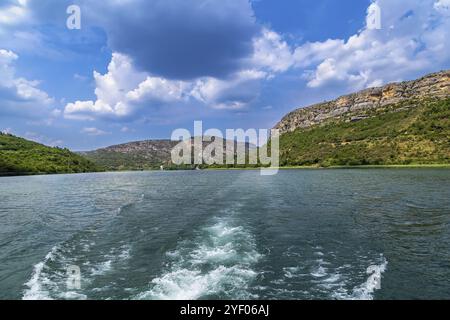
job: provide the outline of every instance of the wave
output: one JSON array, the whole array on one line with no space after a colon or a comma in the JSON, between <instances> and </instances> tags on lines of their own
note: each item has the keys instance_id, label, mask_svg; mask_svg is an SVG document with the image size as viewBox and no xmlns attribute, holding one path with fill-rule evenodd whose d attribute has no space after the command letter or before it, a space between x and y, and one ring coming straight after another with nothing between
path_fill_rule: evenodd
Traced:
<instances>
[{"instance_id":1,"label":"wave","mask_svg":"<svg viewBox=\"0 0 450 320\"><path fill-rule=\"evenodd\" d=\"M216 219L212 225L202 229L192 242L182 242L177 249L166 254L170 261L166 270L161 276L152 280L149 290L137 295L136 299L185 300L191 300L203 298L231 298L248 299L257 297L249 292L250 283L257 277L257 272L252 268L262 256L257 252L255 241L251 234L241 226L233 226L232 221L223 219Z\"/></svg>"},{"instance_id":2,"label":"wave","mask_svg":"<svg viewBox=\"0 0 450 320\"><path fill-rule=\"evenodd\" d=\"M47 262L50 260L54 259L54 256L59 247L55 246L46 256L42 262L40 262L34 266L32 275L30 280L24 285L28 287L24 294L23 300L51 300L50 293L43 288L43 284L49 282L49 279L41 277Z\"/></svg>"},{"instance_id":3,"label":"wave","mask_svg":"<svg viewBox=\"0 0 450 320\"><path fill-rule=\"evenodd\" d=\"M354 287L350 293L346 292L335 292L334 297L338 299L355 300L373 300L375 291L381 289L381 285L382 275L387 269L388 262L384 256L381 256L381 262L376 265L372 265L367 268L367 273L369 276L365 282L358 286Z\"/></svg>"},{"instance_id":4,"label":"wave","mask_svg":"<svg viewBox=\"0 0 450 320\"><path fill-rule=\"evenodd\" d=\"M33 266L33 271L30 280L23 285L26 287L22 299L27 300L72 299L86 299L86 295L75 292L67 289L67 268L71 266L79 266L81 270L82 283L87 285L98 277L103 276L114 270L114 264L125 262L130 259L131 245L123 245L117 248L101 248L96 241L99 235L96 234L97 227L102 224L102 220L98 220L88 227L83 230L76 233L67 241L53 247L43 260ZM114 215L119 215L130 207L145 200L145 194L141 194L132 200L112 211ZM111 219L110 215L107 219Z\"/></svg>"},{"instance_id":5,"label":"wave","mask_svg":"<svg viewBox=\"0 0 450 320\"><path fill-rule=\"evenodd\" d=\"M381 289L382 279L382 275L387 269L388 262L383 255L370 260L364 255L358 255L357 262L350 264L336 264L339 255L333 252L324 253L323 248L313 248L314 250L308 258L299 256L302 260L301 265L285 267L282 270L281 277L270 281L270 286L267 291L261 292L268 297L276 299L326 299L349 300L373 300L376 291ZM361 270L361 268L368 268L363 270L368 275L361 284L357 284L362 275L356 270ZM292 254L292 250L289 248L289 255L293 258L298 259L296 255ZM362 267L365 265L369 267Z\"/></svg>"},{"instance_id":6,"label":"wave","mask_svg":"<svg viewBox=\"0 0 450 320\"><path fill-rule=\"evenodd\" d=\"M111 249L108 254L100 253L91 258L100 262L91 262L86 260L86 251L95 244L89 243L88 247L84 240L73 243L69 242L53 247L43 260L34 266L32 275L29 281L24 284L25 288L22 300L50 300L57 299L80 300L88 299L86 293L89 286L94 280L109 273L114 271L115 265L125 263L131 256L131 246L124 245L116 249ZM73 266L80 267L80 280L83 287L79 290L70 288L67 283L69 277L67 273L68 268ZM97 291L102 288L92 288L93 291Z\"/></svg>"}]
</instances>

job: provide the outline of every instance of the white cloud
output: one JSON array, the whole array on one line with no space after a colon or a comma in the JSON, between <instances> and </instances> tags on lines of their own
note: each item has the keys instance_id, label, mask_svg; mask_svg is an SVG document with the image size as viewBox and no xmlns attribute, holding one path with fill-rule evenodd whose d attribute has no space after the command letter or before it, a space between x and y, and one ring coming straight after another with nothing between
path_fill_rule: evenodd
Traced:
<instances>
[{"instance_id":1,"label":"white cloud","mask_svg":"<svg viewBox=\"0 0 450 320\"><path fill-rule=\"evenodd\" d=\"M1 133L6 134L13 134L13 132L12 128L8 128L10 127L6 128L2 130L1 129Z\"/></svg>"},{"instance_id":2,"label":"white cloud","mask_svg":"<svg viewBox=\"0 0 450 320\"><path fill-rule=\"evenodd\" d=\"M447 16L450 15L450 0L439 0L434 4L434 8L442 14L447 15Z\"/></svg>"},{"instance_id":3,"label":"white cloud","mask_svg":"<svg viewBox=\"0 0 450 320\"><path fill-rule=\"evenodd\" d=\"M61 146L65 143L62 140L58 139L53 139L41 134L34 132L26 132L24 136L26 139L42 144L53 147L60 146Z\"/></svg>"},{"instance_id":4,"label":"white cloud","mask_svg":"<svg viewBox=\"0 0 450 320\"><path fill-rule=\"evenodd\" d=\"M138 88L134 90L127 93L126 98L131 101L137 102L148 101L155 101L170 102L182 100L185 94L185 90L190 86L186 82L180 81L172 81L158 77L147 77L144 81L139 84Z\"/></svg>"},{"instance_id":5,"label":"white cloud","mask_svg":"<svg viewBox=\"0 0 450 320\"><path fill-rule=\"evenodd\" d=\"M257 97L259 91L258 87L261 79L265 78L267 75L265 72L257 70L244 70L239 72L229 79L224 80L212 78L207 78L199 80L196 84L191 93L194 98L215 109L229 109L233 110L240 109Z\"/></svg>"},{"instance_id":6,"label":"white cloud","mask_svg":"<svg viewBox=\"0 0 450 320\"><path fill-rule=\"evenodd\" d=\"M123 133L125 133L134 132L135 130L130 128L126 126L125 126L123 127L122 127L120 131Z\"/></svg>"},{"instance_id":7,"label":"white cloud","mask_svg":"<svg viewBox=\"0 0 450 320\"><path fill-rule=\"evenodd\" d=\"M88 77L81 75L77 73L76 72L73 76L74 79L81 82L84 82L88 80Z\"/></svg>"},{"instance_id":8,"label":"white cloud","mask_svg":"<svg viewBox=\"0 0 450 320\"><path fill-rule=\"evenodd\" d=\"M128 56L118 53L113 53L112 59L108 67L108 72L103 75L94 71L94 78L96 86L95 92L97 99L96 101L77 101L66 105L64 112L65 118L80 119L93 119L98 117L122 118L131 116L145 103L176 101L182 99L184 83L180 81L170 81L165 79L149 76L145 73L137 71L134 67L131 60Z\"/></svg>"},{"instance_id":9,"label":"white cloud","mask_svg":"<svg viewBox=\"0 0 450 320\"><path fill-rule=\"evenodd\" d=\"M339 87L351 91L415 77L428 72L437 71L438 66L448 66L450 62L450 38L447 33L450 28L448 16L449 0L376 0L375 3L381 8L382 30L371 30L364 28L347 39L330 39L319 42L309 42L297 47L290 47L281 35L267 28L262 28L258 36L253 39L253 54L247 59L244 67L224 78L206 77L181 81L170 80L137 70L128 56L120 53L114 53L106 74L94 73L96 101L78 101L67 104L64 111L65 118L94 120L99 117L118 119L129 118L142 115L146 116L162 105L169 108L175 104L180 107L191 102L215 109L242 109L256 100L260 93L261 83L287 71L300 73L307 82L307 88Z\"/></svg>"},{"instance_id":10,"label":"white cloud","mask_svg":"<svg viewBox=\"0 0 450 320\"><path fill-rule=\"evenodd\" d=\"M447 33L450 28L450 21L446 16L449 0L441 0L436 2L432 0L417 1L391 0L379 0L375 2L381 7L383 29L379 30L362 30L345 41L340 39L335 40L331 39L323 42L307 43L295 49L294 55L297 67L306 68L313 68L311 72L305 72L309 87L316 88L334 84L345 85L354 90L416 76L428 72L437 71L436 66L448 65L450 61L450 40Z\"/></svg>"},{"instance_id":11,"label":"white cloud","mask_svg":"<svg viewBox=\"0 0 450 320\"><path fill-rule=\"evenodd\" d=\"M132 61L128 56L118 53L113 53L111 62L108 67L108 72L104 75L94 72L94 78L96 86L95 92L97 99L93 101L76 101L67 104L64 111L64 116L69 119L86 120L93 120L99 117L120 119L135 116L137 112L149 112L155 106L177 103L183 104L192 100L216 109L241 109L259 94L258 86L260 81L268 76L267 72L256 69L243 70L226 79L219 79L207 77L192 81L169 80L164 78L151 76L145 73L137 71L133 65Z\"/></svg>"},{"instance_id":12,"label":"white cloud","mask_svg":"<svg viewBox=\"0 0 450 320\"><path fill-rule=\"evenodd\" d=\"M41 115L44 113L48 112L48 108L54 101L47 93L38 88L40 82L35 80L30 80L16 76L16 71L14 65L15 61L19 58L17 54L8 50L0 49L0 103L2 107L1 112L11 114L19 114L25 111L29 111L31 115Z\"/></svg>"},{"instance_id":13,"label":"white cloud","mask_svg":"<svg viewBox=\"0 0 450 320\"><path fill-rule=\"evenodd\" d=\"M254 53L252 59L252 63L256 68L270 71L274 73L283 72L289 69L294 62L291 50L289 46L282 38L279 34L266 28L263 28L261 36L254 39Z\"/></svg>"},{"instance_id":14,"label":"white cloud","mask_svg":"<svg viewBox=\"0 0 450 320\"><path fill-rule=\"evenodd\" d=\"M108 67L108 72L104 75L94 72L94 78L96 85L95 93L97 98L95 101L79 101L68 103L65 108L64 114L66 118L86 120L93 120L99 117L113 118L117 119L134 116L138 110L144 112L153 106L162 104L185 103L189 101L193 101L214 109L243 109L259 95L260 82L265 79L269 79L281 72L288 70L294 64L294 58L290 48L280 35L264 27L259 36L253 40L254 53L247 61L247 67L232 74L224 79L205 77L185 81L171 80L153 76L143 72L138 72L133 65L133 61L126 55L119 53L113 53L112 59Z\"/></svg>"},{"instance_id":15,"label":"white cloud","mask_svg":"<svg viewBox=\"0 0 450 320\"><path fill-rule=\"evenodd\" d=\"M27 19L29 19L29 11L27 7L27 0L19 0L14 4L8 5L1 9L0 10L0 25L16 25L23 22Z\"/></svg>"},{"instance_id":16,"label":"white cloud","mask_svg":"<svg viewBox=\"0 0 450 320\"><path fill-rule=\"evenodd\" d=\"M90 136L98 136L107 135L111 133L109 132L107 132L94 127L86 127L81 130L81 133L86 134Z\"/></svg>"}]
</instances>

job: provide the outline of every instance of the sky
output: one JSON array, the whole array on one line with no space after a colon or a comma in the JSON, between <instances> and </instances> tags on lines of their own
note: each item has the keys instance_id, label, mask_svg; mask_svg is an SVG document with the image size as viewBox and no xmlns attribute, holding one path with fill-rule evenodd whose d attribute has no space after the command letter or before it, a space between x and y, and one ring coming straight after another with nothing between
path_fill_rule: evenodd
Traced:
<instances>
[{"instance_id":1,"label":"sky","mask_svg":"<svg viewBox=\"0 0 450 320\"><path fill-rule=\"evenodd\" d=\"M193 131L194 121L203 121L203 128L234 129L270 129L290 111L369 87L380 86L387 83L414 79L426 74L450 68L450 0L153 0L0 0L0 130L48 145L66 147L78 152L136 140L170 138L174 129L183 128ZM80 29L68 28L67 21L72 15L66 9L73 4L80 8ZM373 25L372 12L380 12L380 24Z\"/></svg>"}]
</instances>

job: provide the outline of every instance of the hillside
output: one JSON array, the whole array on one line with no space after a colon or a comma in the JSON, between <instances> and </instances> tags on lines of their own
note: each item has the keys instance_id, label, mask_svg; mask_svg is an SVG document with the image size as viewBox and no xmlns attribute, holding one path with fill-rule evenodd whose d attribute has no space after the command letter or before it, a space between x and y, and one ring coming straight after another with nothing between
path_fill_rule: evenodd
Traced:
<instances>
[{"instance_id":1,"label":"hillside","mask_svg":"<svg viewBox=\"0 0 450 320\"><path fill-rule=\"evenodd\" d=\"M17 175L40 174L67 173L76 173L98 171L99 167L90 161L77 154L73 153L66 149L54 148L50 147L8 134L0 133L0 175Z\"/></svg>"},{"instance_id":2,"label":"hillside","mask_svg":"<svg viewBox=\"0 0 450 320\"><path fill-rule=\"evenodd\" d=\"M390 84L377 88L372 88L338 98L338 99L295 110L283 118L275 127L280 130L280 165L285 166L336 166L359 165L450 164L450 71L443 71L431 74L417 80ZM192 169L196 166L177 167L171 164L171 149L179 143L168 140L147 140L113 146L81 154L97 164L110 170L134 170L159 169L161 165L168 169ZM225 157L227 153L226 147L223 152ZM234 142L227 141L224 146ZM253 146L246 145L247 149Z\"/></svg>"},{"instance_id":3,"label":"hillside","mask_svg":"<svg viewBox=\"0 0 450 320\"><path fill-rule=\"evenodd\" d=\"M100 166L104 167L109 170L141 170L158 169L162 166L166 169L193 169L197 167L194 165L177 166L172 164L171 157L171 152L174 147L180 143L179 141L163 140L145 140L116 145L92 151L78 153ZM224 140L223 143L224 146L223 155L225 159L229 150L233 150L229 145L235 143L235 149L238 143ZM193 158L193 140L183 142L189 145ZM245 143L246 150L255 146ZM210 143L204 142L203 147L205 147ZM203 164L201 167L205 167Z\"/></svg>"},{"instance_id":4,"label":"hillside","mask_svg":"<svg viewBox=\"0 0 450 320\"><path fill-rule=\"evenodd\" d=\"M171 149L178 143L168 140L147 140L145 141L139 141L116 145L92 151L80 152L79 154L87 158L98 165L104 167L109 170L139 170L154 169L158 168L162 165L169 165L171 157Z\"/></svg>"},{"instance_id":5,"label":"hillside","mask_svg":"<svg viewBox=\"0 0 450 320\"><path fill-rule=\"evenodd\" d=\"M369 89L353 94L341 97L335 100L296 110L287 115L276 127L281 131L280 146L281 164L285 166L310 165L330 166L335 165L380 165L403 164L450 164L450 71L444 71L426 76L418 80L387 85L383 87Z\"/></svg>"}]
</instances>

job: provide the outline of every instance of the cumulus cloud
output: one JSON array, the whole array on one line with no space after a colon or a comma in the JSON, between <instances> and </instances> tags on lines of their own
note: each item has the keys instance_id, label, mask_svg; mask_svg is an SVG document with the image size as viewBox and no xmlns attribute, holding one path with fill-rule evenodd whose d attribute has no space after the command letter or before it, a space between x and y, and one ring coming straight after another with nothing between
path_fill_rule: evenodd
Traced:
<instances>
[{"instance_id":1,"label":"cumulus cloud","mask_svg":"<svg viewBox=\"0 0 450 320\"><path fill-rule=\"evenodd\" d=\"M450 64L450 39L447 34L450 29L450 22L447 16L448 0L426 0L422 1L402 0L378 0L374 2L381 8L382 20L382 30L372 30L365 28L347 40L337 39L330 39L324 42L308 43L296 48L294 55L296 66L311 70L305 73L310 88L318 88L330 85L343 85L355 90L367 87L418 76L423 73L437 71L435 66L444 66Z\"/></svg>"},{"instance_id":2,"label":"cumulus cloud","mask_svg":"<svg viewBox=\"0 0 450 320\"><path fill-rule=\"evenodd\" d=\"M81 130L81 133L86 134L90 136L100 136L110 134L110 132L107 132L94 127L86 127Z\"/></svg>"},{"instance_id":3,"label":"cumulus cloud","mask_svg":"<svg viewBox=\"0 0 450 320\"><path fill-rule=\"evenodd\" d=\"M47 112L54 101L47 93L38 88L40 82L35 80L29 80L22 77L17 77L14 65L15 61L19 58L17 54L8 50L0 49L0 114L13 115L24 115L29 116L42 114Z\"/></svg>"},{"instance_id":4,"label":"cumulus cloud","mask_svg":"<svg viewBox=\"0 0 450 320\"><path fill-rule=\"evenodd\" d=\"M233 110L240 109L244 107L258 96L259 92L260 80L268 76L265 72L257 70L251 69L249 70L244 70L237 73L228 79L224 80L213 78L208 78L197 81L191 93L194 98L215 109L229 109Z\"/></svg>"},{"instance_id":5,"label":"cumulus cloud","mask_svg":"<svg viewBox=\"0 0 450 320\"><path fill-rule=\"evenodd\" d=\"M294 59L291 48L289 46L282 38L279 34L264 27L260 36L254 38L254 50L251 62L255 68L267 70L273 73L283 72L289 69L294 63Z\"/></svg>"},{"instance_id":6,"label":"cumulus cloud","mask_svg":"<svg viewBox=\"0 0 450 320\"><path fill-rule=\"evenodd\" d=\"M203 77L192 81L173 80L149 75L145 72L138 71L130 57L114 52L106 74L94 73L96 100L80 101L68 103L65 108L64 114L66 118L82 120L94 120L98 118L117 119L115 120L132 119L138 115L142 116L149 113L160 105L183 104L190 102L198 103L214 109L229 109L234 110L243 108L259 96L261 80L271 77L278 67L273 67L268 63L255 58L249 65L252 69L244 69L234 73L225 79L210 77Z\"/></svg>"},{"instance_id":7,"label":"cumulus cloud","mask_svg":"<svg viewBox=\"0 0 450 320\"><path fill-rule=\"evenodd\" d=\"M130 56L117 52L113 53L112 59L108 67L108 71L104 76L94 71L94 78L96 85L95 93L97 97L97 101L77 101L66 105L65 112L65 117L74 119L93 120L98 117L122 119L127 118L132 118L138 110L144 113L148 112L155 106L163 104L169 105L175 103L181 104L191 101L202 104L213 109L224 109L235 110L244 108L258 97L262 80L273 78L276 74L288 70L295 62L290 48L280 35L264 27L252 40L252 54L246 58L246 62L241 68L231 73L225 78L205 76L188 80L174 80L156 76L149 72L145 72L136 67L134 59ZM177 67L183 66L186 62L179 61Z\"/></svg>"},{"instance_id":8,"label":"cumulus cloud","mask_svg":"<svg viewBox=\"0 0 450 320\"><path fill-rule=\"evenodd\" d=\"M228 0L217 2L206 0L133 0L100 2L78 0L83 10L83 25L98 25L107 33L109 46L114 52L106 74L94 73L96 99L72 102L66 105L64 112L66 118L91 120L102 118L121 120L147 116L160 107L182 106L192 103L215 109L229 109L233 110L245 108L258 98L263 81L267 81L284 72L301 74L309 88L327 88L338 86L350 91L413 77L436 70L436 66L448 66L450 60L448 31L450 27L448 16L449 0L379 0L373 1L382 9L382 30L362 29L347 39L329 39L325 41L305 43L297 47L291 46L283 39L283 35L256 23L250 0ZM54 11L48 9L54 4L54 0L29 0L27 6L34 19L62 19L60 15L53 17ZM36 88L38 83L28 82L21 89L21 95L37 96L38 92L32 92L31 88ZM58 2L58 8L66 6L69 2L65 0Z\"/></svg>"},{"instance_id":9,"label":"cumulus cloud","mask_svg":"<svg viewBox=\"0 0 450 320\"><path fill-rule=\"evenodd\" d=\"M66 118L92 120L98 117L109 118L126 118L133 117L137 111L145 105L151 107L151 104L176 101L183 99L183 89L186 85L181 81L171 81L156 77L152 77L143 72L137 71L129 57L125 55L114 52L106 74L101 74L94 71L94 78L96 86L95 93L97 99L94 101L77 101L66 105L64 113Z\"/></svg>"}]
</instances>

